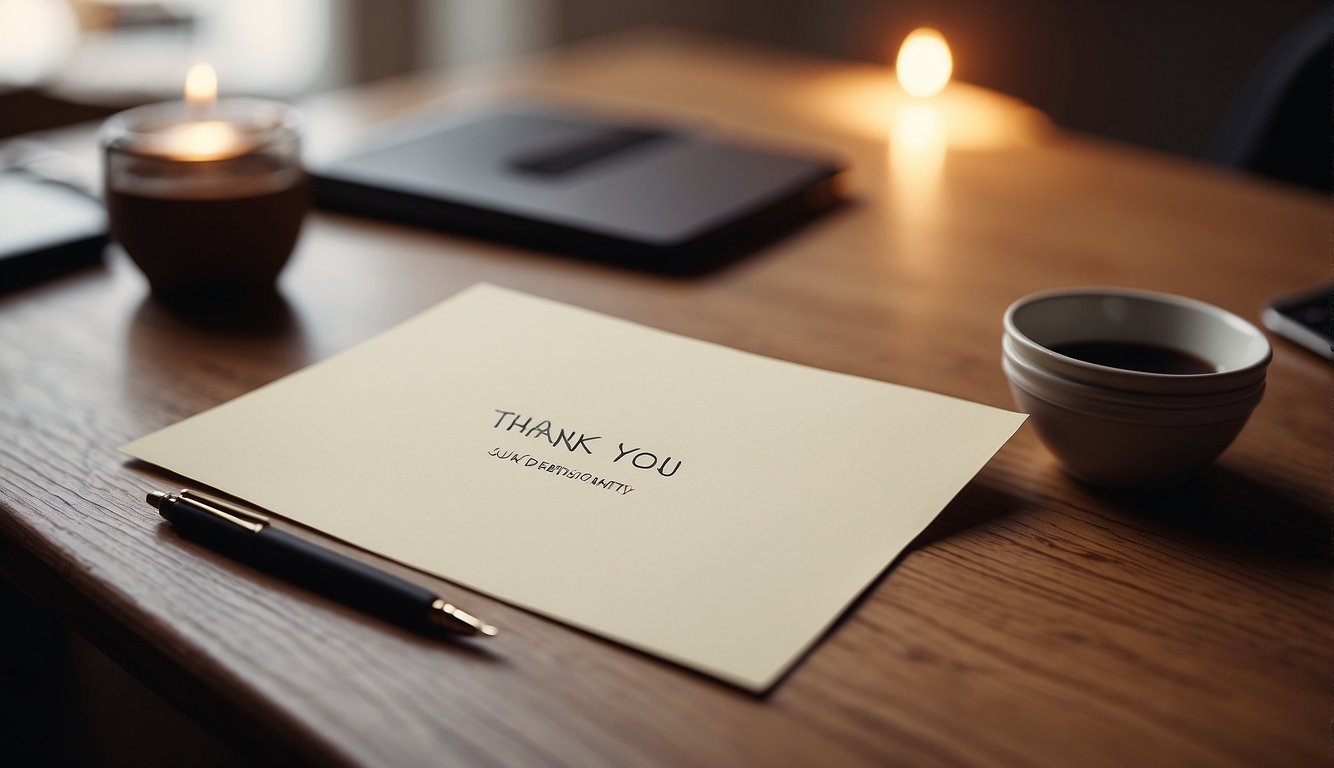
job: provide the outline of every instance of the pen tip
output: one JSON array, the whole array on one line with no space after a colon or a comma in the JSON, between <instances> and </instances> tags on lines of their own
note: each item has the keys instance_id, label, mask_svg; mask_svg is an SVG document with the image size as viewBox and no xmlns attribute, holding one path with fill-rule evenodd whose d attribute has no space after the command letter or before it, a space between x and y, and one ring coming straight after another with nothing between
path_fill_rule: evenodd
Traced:
<instances>
[{"instance_id":1,"label":"pen tip","mask_svg":"<svg viewBox=\"0 0 1334 768\"><path fill-rule=\"evenodd\" d=\"M437 599L431 604L430 622L440 628L452 633L466 635L474 635L495 636L498 631L495 627L486 623L474 616L441 599Z\"/></svg>"},{"instance_id":2,"label":"pen tip","mask_svg":"<svg viewBox=\"0 0 1334 768\"><path fill-rule=\"evenodd\" d=\"M163 502L168 495L159 491L153 491L148 493L146 499L148 503L156 509L160 509Z\"/></svg>"}]
</instances>

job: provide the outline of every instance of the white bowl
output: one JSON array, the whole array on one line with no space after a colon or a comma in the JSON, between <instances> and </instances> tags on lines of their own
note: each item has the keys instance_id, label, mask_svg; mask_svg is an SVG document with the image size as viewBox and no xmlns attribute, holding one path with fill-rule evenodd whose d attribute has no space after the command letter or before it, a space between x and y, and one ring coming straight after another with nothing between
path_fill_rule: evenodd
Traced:
<instances>
[{"instance_id":1,"label":"white bowl","mask_svg":"<svg viewBox=\"0 0 1334 768\"><path fill-rule=\"evenodd\" d=\"M1016 355L1053 374L1094 385L1141 392L1186 394L1234 389L1263 380L1272 352L1266 337L1257 328L1236 315L1200 301L1169 294L1118 288L1084 288L1035 293L1012 304L1004 315L1005 333L1014 342ZM1149 373L1109 367L1071 358L1052 351L1052 347L1071 342L1092 340L1155 344L1192 353L1217 365L1214 373L1187 375Z\"/></svg>"},{"instance_id":2,"label":"white bowl","mask_svg":"<svg viewBox=\"0 0 1334 768\"><path fill-rule=\"evenodd\" d=\"M1006 312L1002 364L1019 408L1031 414L1036 431L1067 472L1078 478L1098 485L1129 487L1160 485L1177 481L1208 465L1234 440L1263 396L1265 372L1272 353L1264 334L1241 318L1211 305L1173 295L1114 288L1091 288L1038 293L1015 302ZM1163 374L1099 365L1054 352L1051 347L1078 341L1113 341L1164 346L1199 356L1214 365L1214 372L1194 374Z\"/></svg>"}]
</instances>

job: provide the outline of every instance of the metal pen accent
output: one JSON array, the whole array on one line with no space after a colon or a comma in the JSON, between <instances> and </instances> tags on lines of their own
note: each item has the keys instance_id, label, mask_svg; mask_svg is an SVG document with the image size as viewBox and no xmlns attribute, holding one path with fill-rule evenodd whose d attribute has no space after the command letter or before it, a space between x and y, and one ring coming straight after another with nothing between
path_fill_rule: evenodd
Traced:
<instances>
[{"instance_id":1,"label":"metal pen accent","mask_svg":"<svg viewBox=\"0 0 1334 768\"><path fill-rule=\"evenodd\" d=\"M183 536L289 581L389 621L420 630L441 630L452 634L494 636L498 630L423 587L271 526L269 518L187 490L176 493L150 492L146 500Z\"/></svg>"}]
</instances>

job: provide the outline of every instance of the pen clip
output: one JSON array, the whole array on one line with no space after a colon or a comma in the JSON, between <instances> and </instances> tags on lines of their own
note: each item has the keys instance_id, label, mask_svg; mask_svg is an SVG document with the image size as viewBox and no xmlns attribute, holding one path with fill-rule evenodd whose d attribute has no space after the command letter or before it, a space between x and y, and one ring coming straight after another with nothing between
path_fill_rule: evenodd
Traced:
<instances>
[{"instance_id":1,"label":"pen clip","mask_svg":"<svg viewBox=\"0 0 1334 768\"><path fill-rule=\"evenodd\" d=\"M200 510L245 528L255 533L259 532L270 523L268 518L252 511L240 509L208 496L189 490L183 490L177 495L180 500Z\"/></svg>"}]
</instances>

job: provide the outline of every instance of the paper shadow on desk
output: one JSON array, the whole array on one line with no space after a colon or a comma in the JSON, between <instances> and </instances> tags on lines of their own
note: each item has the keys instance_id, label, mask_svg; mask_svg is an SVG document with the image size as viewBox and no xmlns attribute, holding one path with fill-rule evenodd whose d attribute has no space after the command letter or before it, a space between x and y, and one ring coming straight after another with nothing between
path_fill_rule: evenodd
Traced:
<instances>
[{"instance_id":1,"label":"paper shadow on desk","mask_svg":"<svg viewBox=\"0 0 1334 768\"><path fill-rule=\"evenodd\" d=\"M614 122L568 112L533 108L435 119L398 134L356 154L312 170L316 202L323 207L405 222L650 271L686 275L709 272L796 230L841 201L836 188L842 165L832 160L754 148L660 125Z\"/></svg>"}]
</instances>

